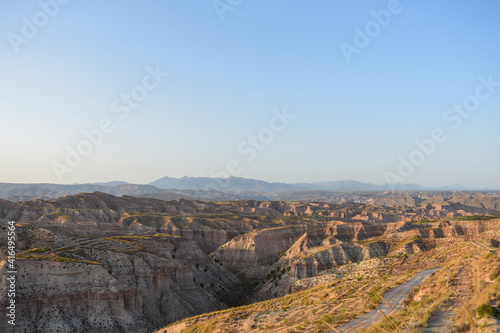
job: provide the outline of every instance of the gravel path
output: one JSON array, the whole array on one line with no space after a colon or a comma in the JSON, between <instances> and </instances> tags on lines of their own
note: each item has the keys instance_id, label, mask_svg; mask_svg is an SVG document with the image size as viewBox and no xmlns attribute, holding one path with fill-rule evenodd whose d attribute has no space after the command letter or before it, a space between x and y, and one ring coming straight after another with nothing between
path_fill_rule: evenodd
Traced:
<instances>
[{"instance_id":1,"label":"gravel path","mask_svg":"<svg viewBox=\"0 0 500 333\"><path fill-rule=\"evenodd\" d=\"M414 278L407 282L402 284L387 292L383 296L395 311L401 310L403 306L403 301L413 288L420 286L426 277L440 269L438 268L425 270L417 274ZM355 332L350 328L360 329L364 328L358 323L361 323L364 327L368 327L382 318L382 315L376 308L368 313L357 319L357 321L353 321L345 325L335 328L340 332ZM392 310L383 302L378 306L387 316Z\"/></svg>"}]
</instances>

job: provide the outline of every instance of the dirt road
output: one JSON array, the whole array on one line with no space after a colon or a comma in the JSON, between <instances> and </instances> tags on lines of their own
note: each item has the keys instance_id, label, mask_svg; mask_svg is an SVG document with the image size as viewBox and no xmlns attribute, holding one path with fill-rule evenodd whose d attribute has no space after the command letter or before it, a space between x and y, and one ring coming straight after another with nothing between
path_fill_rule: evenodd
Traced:
<instances>
[{"instance_id":1,"label":"dirt road","mask_svg":"<svg viewBox=\"0 0 500 333\"><path fill-rule=\"evenodd\" d=\"M417 274L414 278L407 282L402 284L387 292L383 296L395 311L402 309L404 299L413 288L420 286L423 281L426 277L440 269L438 268L425 270ZM335 328L340 332L354 332L351 328L360 329L364 327L368 327L382 318L382 315L376 308L358 319L340 327ZM378 306L387 316L392 310L383 302Z\"/></svg>"}]
</instances>

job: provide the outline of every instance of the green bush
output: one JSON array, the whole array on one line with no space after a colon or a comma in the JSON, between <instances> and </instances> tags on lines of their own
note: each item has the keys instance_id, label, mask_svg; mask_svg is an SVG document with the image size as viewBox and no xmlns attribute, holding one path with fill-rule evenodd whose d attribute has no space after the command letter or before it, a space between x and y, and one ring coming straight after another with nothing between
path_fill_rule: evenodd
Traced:
<instances>
[{"instance_id":1,"label":"green bush","mask_svg":"<svg viewBox=\"0 0 500 333\"><path fill-rule=\"evenodd\" d=\"M371 303L376 305L377 304L382 300L380 298L375 291L371 291L370 293L369 291L369 300Z\"/></svg>"},{"instance_id":2,"label":"green bush","mask_svg":"<svg viewBox=\"0 0 500 333\"><path fill-rule=\"evenodd\" d=\"M334 317L326 313L323 313L321 316L321 320L329 324L332 324L334 321Z\"/></svg>"},{"instance_id":3,"label":"green bush","mask_svg":"<svg viewBox=\"0 0 500 333\"><path fill-rule=\"evenodd\" d=\"M500 312L495 308L488 304L481 304L476 310L476 311L480 318L487 317L493 317L500 318Z\"/></svg>"}]
</instances>

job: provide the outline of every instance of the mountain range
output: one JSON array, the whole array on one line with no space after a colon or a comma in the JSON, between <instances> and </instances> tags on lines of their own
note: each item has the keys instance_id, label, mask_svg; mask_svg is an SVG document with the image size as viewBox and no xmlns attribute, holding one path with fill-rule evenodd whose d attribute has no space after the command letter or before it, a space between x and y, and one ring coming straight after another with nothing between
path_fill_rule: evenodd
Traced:
<instances>
[{"instance_id":1,"label":"mountain range","mask_svg":"<svg viewBox=\"0 0 500 333\"><path fill-rule=\"evenodd\" d=\"M409 184L397 185L389 184L379 185L351 180L329 181L306 183L271 183L263 181L238 177L222 178L194 177L184 177L180 178L164 177L148 184L161 189L190 189L199 190L214 189L226 192L231 191L275 192L294 191L378 191L395 190L418 191L439 191L462 190L490 190L488 189L473 189L459 184L455 184L451 186L437 187L425 187L415 184Z\"/></svg>"},{"instance_id":2,"label":"mountain range","mask_svg":"<svg viewBox=\"0 0 500 333\"><path fill-rule=\"evenodd\" d=\"M0 198L16 201L22 201L37 198L55 198L85 192L91 192L98 191L118 196L127 195L141 197L149 197L164 200L184 199L219 200L254 199L261 200L300 200L309 201L313 199L319 201L336 202L331 199L338 192L348 192L352 193L363 192L380 192L393 190L400 191L492 191L487 189L474 189L459 185L431 188L413 184L409 184L397 186L389 185L378 185L351 180L316 182L312 183L272 183L264 181L237 177L226 178L186 177L178 178L164 177L147 184L131 184L121 181L116 181L101 183L73 184L69 185L45 183L22 184L16 183L0 183Z\"/></svg>"}]
</instances>

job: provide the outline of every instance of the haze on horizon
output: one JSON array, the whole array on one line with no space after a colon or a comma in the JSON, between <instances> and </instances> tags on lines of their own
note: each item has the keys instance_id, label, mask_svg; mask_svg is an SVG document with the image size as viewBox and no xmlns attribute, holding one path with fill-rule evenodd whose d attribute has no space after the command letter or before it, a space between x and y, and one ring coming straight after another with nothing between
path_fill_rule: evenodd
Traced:
<instances>
[{"instance_id":1,"label":"haze on horizon","mask_svg":"<svg viewBox=\"0 0 500 333\"><path fill-rule=\"evenodd\" d=\"M468 187L500 189L498 144L500 140L500 44L498 39L500 3L490 0L479 3L471 1L375 1L368 3L329 1L302 2L243 0L234 6L223 0L198 3L182 1L121 2L120 1L0 1L0 90L0 109L2 113L0 182L21 183L78 183L120 181L144 184L165 176L234 176L283 183L347 180L384 184L389 176L405 182L435 187L459 183Z\"/></svg>"}]
</instances>

